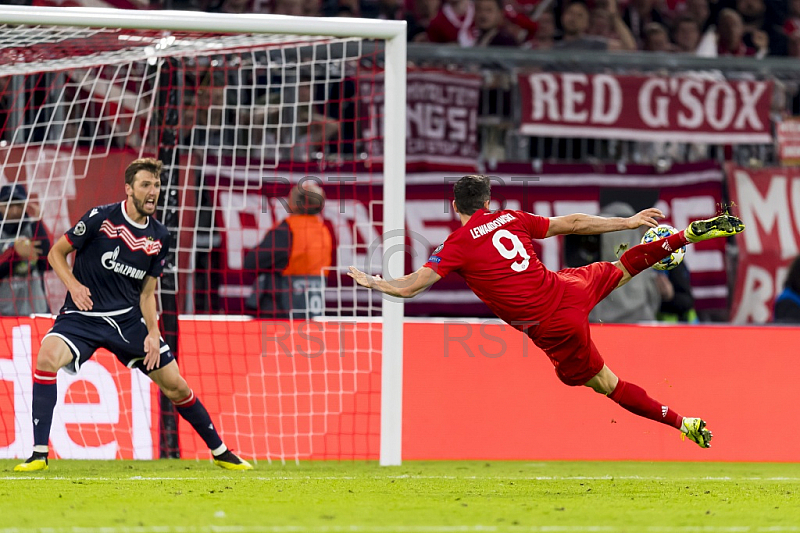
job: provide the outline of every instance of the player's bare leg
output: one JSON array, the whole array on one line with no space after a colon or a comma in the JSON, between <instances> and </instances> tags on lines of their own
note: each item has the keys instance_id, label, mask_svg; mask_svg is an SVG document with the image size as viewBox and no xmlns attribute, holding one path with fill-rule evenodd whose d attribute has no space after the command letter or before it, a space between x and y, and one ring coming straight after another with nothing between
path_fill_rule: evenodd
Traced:
<instances>
[{"instance_id":1,"label":"player's bare leg","mask_svg":"<svg viewBox=\"0 0 800 533\"><path fill-rule=\"evenodd\" d=\"M32 456L25 462L15 466L14 471L25 472L48 470L49 436L52 423L53 413L57 400L57 371L71 362L73 358L73 354L69 347L63 339L55 336L46 336L43 340L37 357L33 380L32 420L34 429L34 444Z\"/></svg>"},{"instance_id":2,"label":"player's bare leg","mask_svg":"<svg viewBox=\"0 0 800 533\"><path fill-rule=\"evenodd\" d=\"M226 447L213 424L207 410L195 395L185 380L181 375L177 363L173 360L163 367L150 372L149 376L159 387L164 394L175 406L178 412L195 430L205 442L214 457L214 463L223 468L233 470L247 470L252 469L251 465L239 457Z\"/></svg>"},{"instance_id":3,"label":"player's bare leg","mask_svg":"<svg viewBox=\"0 0 800 533\"><path fill-rule=\"evenodd\" d=\"M620 380L605 364L603 369L585 384L597 392L606 395L625 409L637 415L672 426L681 431L683 437L687 437L701 447L706 448L710 447L712 433L705 428L705 423L702 419L683 417L668 407L650 397L645 390L634 384Z\"/></svg>"}]
</instances>

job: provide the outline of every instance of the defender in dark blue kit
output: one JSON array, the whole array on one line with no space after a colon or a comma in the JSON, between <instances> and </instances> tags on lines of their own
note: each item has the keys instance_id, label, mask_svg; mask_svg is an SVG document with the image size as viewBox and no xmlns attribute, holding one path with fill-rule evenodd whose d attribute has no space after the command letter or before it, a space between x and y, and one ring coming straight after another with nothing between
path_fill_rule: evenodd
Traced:
<instances>
[{"instance_id":1,"label":"defender in dark blue kit","mask_svg":"<svg viewBox=\"0 0 800 533\"><path fill-rule=\"evenodd\" d=\"M153 159L136 159L125 171L126 201L93 208L55 244L48 255L49 262L67 288L68 294L53 327L43 338L34 374L32 417L34 425L34 447L32 456L25 462L16 466L15 471L34 471L48 469L49 435L57 397L56 376L60 368L75 374L100 346L114 353L119 361L130 368L137 368L149 376L175 405L179 414L191 424L211 450L215 464L227 469L238 470L252 469L251 465L227 449L216 430L207 411L183 378L168 345L161 339L158 327L155 293L157 280L162 274L170 243L169 231L153 217L160 190L161 161ZM66 257L76 250L74 268L70 269Z\"/></svg>"}]
</instances>

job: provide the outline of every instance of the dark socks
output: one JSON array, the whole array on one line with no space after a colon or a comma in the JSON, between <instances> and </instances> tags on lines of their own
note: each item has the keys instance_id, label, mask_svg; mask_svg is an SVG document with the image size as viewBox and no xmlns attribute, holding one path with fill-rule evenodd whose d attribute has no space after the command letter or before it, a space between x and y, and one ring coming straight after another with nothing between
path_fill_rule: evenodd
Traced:
<instances>
[{"instance_id":1,"label":"dark socks","mask_svg":"<svg viewBox=\"0 0 800 533\"><path fill-rule=\"evenodd\" d=\"M181 416L192 425L195 430L204 441L210 450L214 452L222 448L218 453L224 452L224 448L222 440L212 422L209 414L204 406L196 397L192 391L188 397L173 403Z\"/></svg>"},{"instance_id":2,"label":"dark socks","mask_svg":"<svg viewBox=\"0 0 800 533\"><path fill-rule=\"evenodd\" d=\"M33 382L32 418L34 433L34 450L39 453L46 453L53 416L54 409L57 401L57 397L56 372L49 372L36 369L34 373Z\"/></svg>"}]
</instances>

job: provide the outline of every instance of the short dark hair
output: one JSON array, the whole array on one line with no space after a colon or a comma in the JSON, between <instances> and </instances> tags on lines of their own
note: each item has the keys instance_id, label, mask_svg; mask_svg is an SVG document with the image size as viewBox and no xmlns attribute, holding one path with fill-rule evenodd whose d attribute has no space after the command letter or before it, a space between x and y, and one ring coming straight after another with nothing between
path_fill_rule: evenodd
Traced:
<instances>
[{"instance_id":1,"label":"short dark hair","mask_svg":"<svg viewBox=\"0 0 800 533\"><path fill-rule=\"evenodd\" d=\"M154 158L141 158L133 161L125 170L125 183L132 186L137 173L142 170L149 172L159 180L162 168L162 162Z\"/></svg>"},{"instance_id":2,"label":"short dark hair","mask_svg":"<svg viewBox=\"0 0 800 533\"><path fill-rule=\"evenodd\" d=\"M454 196L456 207L458 212L470 216L483 207L486 201L490 200L491 196L491 183L488 177L484 175L467 175L458 180L454 186Z\"/></svg>"}]
</instances>

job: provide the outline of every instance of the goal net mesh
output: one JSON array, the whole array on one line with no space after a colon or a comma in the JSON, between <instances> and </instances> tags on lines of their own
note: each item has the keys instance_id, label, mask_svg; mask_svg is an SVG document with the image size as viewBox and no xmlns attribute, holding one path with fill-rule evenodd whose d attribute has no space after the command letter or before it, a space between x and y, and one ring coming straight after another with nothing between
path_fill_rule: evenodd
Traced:
<instances>
[{"instance_id":1,"label":"goal net mesh","mask_svg":"<svg viewBox=\"0 0 800 533\"><path fill-rule=\"evenodd\" d=\"M0 156L2 160L0 229L4 256L0 268L0 309L4 341L0 343L0 401L5 405L0 416L0 457L27 457L31 444L31 377L40 340L52 324L51 317L62 306L66 290L44 261L45 250L92 207L125 200L124 168L137 157L158 157L165 164L157 218L172 231L172 251L159 290L162 332L176 354L183 376L209 411L226 444L248 458L285 461L308 458L377 458L379 452L380 360L380 299L355 289L345 273L350 264L381 272L382 194L380 114L383 103L382 42L343 38L8 25L0 27ZM177 420L168 403L144 376L117 363L102 347L75 377L59 371L59 397L51 438L51 457L97 458L208 457L207 448L187 423ZM324 195L320 213L292 208L290 191L299 184L312 197ZM298 259L304 250L323 262ZM288 227L292 238L288 244L278 236ZM25 238L33 241L36 252L24 247Z\"/></svg>"}]
</instances>

